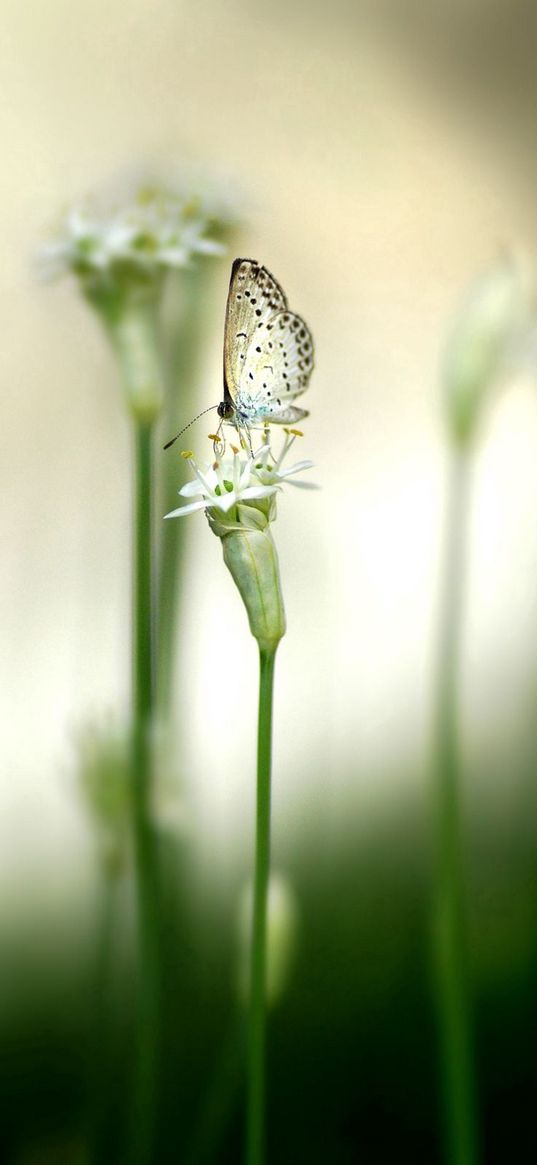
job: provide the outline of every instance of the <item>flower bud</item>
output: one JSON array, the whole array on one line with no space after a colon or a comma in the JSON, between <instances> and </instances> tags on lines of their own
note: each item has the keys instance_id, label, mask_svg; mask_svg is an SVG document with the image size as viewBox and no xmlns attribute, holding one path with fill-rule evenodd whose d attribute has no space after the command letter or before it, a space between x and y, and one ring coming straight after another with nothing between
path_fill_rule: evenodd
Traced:
<instances>
[{"instance_id":1,"label":"flower bud","mask_svg":"<svg viewBox=\"0 0 537 1165\"><path fill-rule=\"evenodd\" d=\"M109 334L121 368L127 407L136 420L143 424L151 424L159 414L163 399L162 377L157 334L156 304L152 298L140 301L132 297L126 297L124 303L111 319L106 320Z\"/></svg>"},{"instance_id":2,"label":"flower bud","mask_svg":"<svg viewBox=\"0 0 537 1165\"><path fill-rule=\"evenodd\" d=\"M455 319L445 352L443 364L443 378L446 396L448 422L451 434L458 444L465 445L472 440L488 393L514 362L529 323L532 293L531 281L524 266L512 258L503 260L480 277L472 286L466 300Z\"/></svg>"},{"instance_id":3,"label":"flower bud","mask_svg":"<svg viewBox=\"0 0 537 1165\"><path fill-rule=\"evenodd\" d=\"M222 536L224 560L239 590L247 611L251 633L258 642L260 650L274 651L286 630L286 624L276 548L267 523L264 529L251 529L238 527ZM250 505L239 508L248 511L249 516L256 513L256 507Z\"/></svg>"},{"instance_id":4,"label":"flower bud","mask_svg":"<svg viewBox=\"0 0 537 1165\"><path fill-rule=\"evenodd\" d=\"M267 907L267 934L266 999L268 1005L274 1005L280 1000L288 984L296 952L298 932L298 908L296 898L289 881L281 875L273 872L270 877ZM238 981L239 994L244 1003L248 1002L250 976L252 909L252 886L248 885L244 889L239 902L238 921L239 954Z\"/></svg>"}]
</instances>

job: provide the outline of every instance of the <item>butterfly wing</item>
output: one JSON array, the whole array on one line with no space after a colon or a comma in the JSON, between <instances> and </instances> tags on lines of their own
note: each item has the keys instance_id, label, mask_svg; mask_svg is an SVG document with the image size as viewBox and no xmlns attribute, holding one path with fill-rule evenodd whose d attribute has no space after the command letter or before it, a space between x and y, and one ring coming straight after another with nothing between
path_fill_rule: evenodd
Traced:
<instances>
[{"instance_id":1,"label":"butterfly wing","mask_svg":"<svg viewBox=\"0 0 537 1165\"><path fill-rule=\"evenodd\" d=\"M269 271L253 260L237 258L233 265L227 303L224 348L224 383L225 401L232 404L251 424L261 420L291 425L307 415L306 411L295 407L293 402L308 386L314 362L313 340L310 331L302 318L289 310L284 292Z\"/></svg>"},{"instance_id":2,"label":"butterfly wing","mask_svg":"<svg viewBox=\"0 0 537 1165\"><path fill-rule=\"evenodd\" d=\"M294 400L307 389L314 363L313 341L310 331L301 317L286 309L277 312L256 329L245 357L243 377L244 390L258 402L270 422L290 423L308 414L304 411L294 408Z\"/></svg>"},{"instance_id":3,"label":"butterfly wing","mask_svg":"<svg viewBox=\"0 0 537 1165\"><path fill-rule=\"evenodd\" d=\"M256 332L260 332L274 313L287 307L287 301L282 289L270 273L255 260L238 258L233 263L227 300L224 335L224 398L227 403L235 403L244 379L246 356Z\"/></svg>"}]
</instances>

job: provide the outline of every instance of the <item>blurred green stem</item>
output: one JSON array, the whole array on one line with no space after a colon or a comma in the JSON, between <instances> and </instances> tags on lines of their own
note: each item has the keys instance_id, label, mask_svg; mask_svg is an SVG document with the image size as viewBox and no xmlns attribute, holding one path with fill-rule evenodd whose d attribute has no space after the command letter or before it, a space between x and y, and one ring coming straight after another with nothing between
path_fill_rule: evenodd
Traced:
<instances>
[{"instance_id":1,"label":"blurred green stem","mask_svg":"<svg viewBox=\"0 0 537 1165\"><path fill-rule=\"evenodd\" d=\"M153 646L154 636L154 594L152 542L152 426L138 422L135 426L135 490L134 523L132 728L132 801L135 854L138 919L137 1045L136 1051L132 1159L138 1165L147 1165L153 1158L158 1040L159 1000L159 898L156 837L151 817L152 735L154 704Z\"/></svg>"},{"instance_id":2,"label":"blurred green stem","mask_svg":"<svg viewBox=\"0 0 537 1165\"><path fill-rule=\"evenodd\" d=\"M244 1040L243 1019L242 1014L239 1018L235 1018L220 1051L213 1070L209 1077L207 1089L201 1099L199 1110L196 1114L193 1129L182 1156L182 1165L204 1165L218 1160L218 1153L233 1115L240 1089L243 1082L244 1060Z\"/></svg>"},{"instance_id":3,"label":"blurred green stem","mask_svg":"<svg viewBox=\"0 0 537 1165\"><path fill-rule=\"evenodd\" d=\"M465 881L460 813L460 775L458 712L460 649L464 599L466 540L470 483L470 451L458 446L453 456L449 493L441 610L434 802L435 879L433 929L439 1029L440 1065L446 1133L446 1157L451 1165L476 1165L478 1158L475 1090L469 990Z\"/></svg>"},{"instance_id":4,"label":"blurred green stem","mask_svg":"<svg viewBox=\"0 0 537 1165\"><path fill-rule=\"evenodd\" d=\"M106 1165L112 1158L113 1131L117 1126L117 1115L114 1110L116 1091L115 1070L117 1066L117 1017L115 1011L114 988L114 939L117 926L119 889L121 875L118 870L112 869L101 858L98 930L96 937L93 993L95 1006L91 1017L90 1070L89 1091L90 1105L89 1136L89 1160L95 1165Z\"/></svg>"},{"instance_id":5,"label":"blurred green stem","mask_svg":"<svg viewBox=\"0 0 537 1165\"><path fill-rule=\"evenodd\" d=\"M270 650L260 649L260 669L258 731L256 833L251 960L247 1133L247 1165L262 1165L265 1154L265 1066L266 1044L266 958L267 936L267 903L270 863L271 763L272 733L273 681L276 648Z\"/></svg>"},{"instance_id":6,"label":"blurred green stem","mask_svg":"<svg viewBox=\"0 0 537 1165\"><path fill-rule=\"evenodd\" d=\"M196 411L193 388L198 361L202 353L203 331L206 325L205 307L211 281L214 277L213 264L201 262L181 272L181 297L179 317L177 304L174 299L174 310L168 345L169 352L165 399L162 420L162 434L166 440L187 424ZM159 579L157 677L157 695L160 714L166 718L170 710L172 693L173 671L176 654L178 619L181 596L180 578L186 531L184 524L164 522L161 534L161 549L159 569ZM162 498L162 512L166 513L176 506L180 473L178 469L177 446L162 455L159 464L160 487Z\"/></svg>"}]
</instances>

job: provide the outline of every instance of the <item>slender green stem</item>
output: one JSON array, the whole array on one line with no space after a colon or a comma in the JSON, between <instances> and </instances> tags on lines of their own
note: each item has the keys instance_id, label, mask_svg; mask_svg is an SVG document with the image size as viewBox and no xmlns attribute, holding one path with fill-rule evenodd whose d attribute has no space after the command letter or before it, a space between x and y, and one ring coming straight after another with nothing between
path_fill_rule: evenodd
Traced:
<instances>
[{"instance_id":1,"label":"slender green stem","mask_svg":"<svg viewBox=\"0 0 537 1165\"><path fill-rule=\"evenodd\" d=\"M267 908L270 862L271 749L273 693L275 650L260 650L260 668L257 767L256 841L251 956L251 982L248 1081L247 1140L246 1165L262 1165L265 1153L265 1083Z\"/></svg>"},{"instance_id":2,"label":"slender green stem","mask_svg":"<svg viewBox=\"0 0 537 1165\"><path fill-rule=\"evenodd\" d=\"M168 343L169 353L161 431L166 440L186 424L196 413L194 387L198 362L203 350L202 336L205 323L205 304L213 272L211 264L199 264L181 272L181 300L179 310L175 302L174 327ZM157 694L159 711L163 719L168 718L171 708L174 663L176 659L177 632L181 593L180 578L185 545L185 524L164 522L161 534L159 573L157 680ZM162 512L166 513L176 507L179 477L177 462L177 445L161 457L159 465L160 489L162 497ZM189 434L184 440L193 440L193 435Z\"/></svg>"},{"instance_id":3,"label":"slender green stem","mask_svg":"<svg viewBox=\"0 0 537 1165\"><path fill-rule=\"evenodd\" d=\"M439 1036L440 1067L446 1134L446 1158L450 1165L476 1165L478 1158L475 1091L468 968L465 884L460 815L460 769L458 727L458 698L460 651L465 579L466 528L469 498L469 452L459 449L454 456L449 494L442 601L439 665L434 813L435 872L433 932L434 936Z\"/></svg>"},{"instance_id":4,"label":"slender green stem","mask_svg":"<svg viewBox=\"0 0 537 1165\"><path fill-rule=\"evenodd\" d=\"M115 1023L113 970L114 966L114 940L117 923L118 902L121 876L119 872L104 867L100 871L99 916L95 947L95 968L93 986L94 1009L91 1018L91 1035L88 1091L90 1100L88 1139L88 1156L92 1165L106 1165L113 1157L112 1132L116 1126L114 1109L115 1087L114 1070L117 1066L117 1028Z\"/></svg>"},{"instance_id":5,"label":"slender green stem","mask_svg":"<svg viewBox=\"0 0 537 1165\"><path fill-rule=\"evenodd\" d=\"M137 1034L133 1120L134 1128L132 1159L138 1165L145 1165L153 1159L159 1014L159 935L158 880L156 839L151 819L152 748L151 734L154 705L154 597L152 539L152 427L139 422L135 427L134 585L133 604L132 752L132 802L135 851L139 938Z\"/></svg>"}]
</instances>

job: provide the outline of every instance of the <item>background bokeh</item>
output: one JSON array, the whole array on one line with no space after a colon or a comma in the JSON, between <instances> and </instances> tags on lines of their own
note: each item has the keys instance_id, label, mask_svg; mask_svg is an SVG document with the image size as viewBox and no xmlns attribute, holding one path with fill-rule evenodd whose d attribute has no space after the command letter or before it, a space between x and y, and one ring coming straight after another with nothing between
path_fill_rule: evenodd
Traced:
<instances>
[{"instance_id":1,"label":"background bokeh","mask_svg":"<svg viewBox=\"0 0 537 1165\"><path fill-rule=\"evenodd\" d=\"M68 279L45 289L36 278L34 255L64 206L110 178L143 165L203 167L238 202L244 225L234 248L268 265L312 328L317 352L301 455L313 458L320 492L282 497L276 530L289 623L277 664L273 852L297 893L301 939L294 978L273 1023L273 1161L346 1161L438 1158L427 938L428 794L437 638L438 581L448 455L438 365L449 322L469 281L507 246L536 250L535 49L537 10L528 0L456 0L431 6L418 1L244 2L3 0L1 22L3 181L0 195L3 401L1 478L3 539L2 752L0 877L8 1149L17 1165L81 1161L86 1034L97 896L95 841L74 777L73 731L84 718L127 712L129 684L130 447L114 363L97 323ZM505 1161L518 1136L531 1134L532 1074L525 1034L535 1021L537 902L535 763L537 676L537 383L529 370L504 392L487 417L474 466L462 685L462 727L479 1073L487 1161ZM189 518L176 689L177 715L161 824L170 850L169 978L173 997L163 1095L163 1161L182 1160L185 1114L198 1105L230 1027L237 897L251 855L256 658L242 609L202 516ZM220 398L223 317L230 262L216 267L204 311L204 348L194 393L199 409ZM236 1160L240 1107L232 1089L217 1160ZM116 911L118 947L131 922L128 895ZM205 454L206 418L189 435L189 445ZM117 1064L128 1058L119 1022ZM122 1097L120 1067L109 1086ZM178 488L186 467L177 459Z\"/></svg>"}]
</instances>

